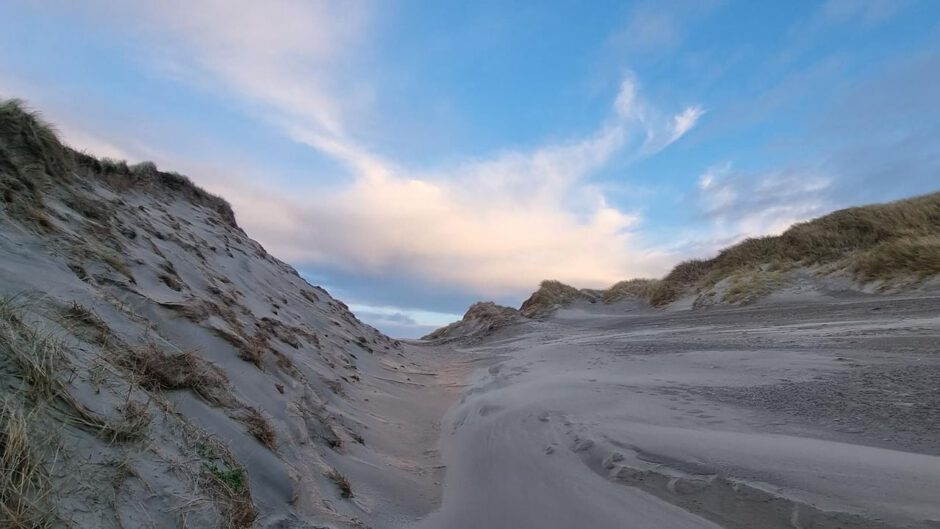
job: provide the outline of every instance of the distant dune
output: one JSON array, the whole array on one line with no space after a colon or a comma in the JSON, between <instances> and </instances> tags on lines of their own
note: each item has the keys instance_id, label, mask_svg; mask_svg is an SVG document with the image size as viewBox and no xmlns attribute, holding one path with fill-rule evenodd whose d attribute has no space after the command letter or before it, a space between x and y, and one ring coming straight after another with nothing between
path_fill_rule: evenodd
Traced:
<instances>
[{"instance_id":1,"label":"distant dune","mask_svg":"<svg viewBox=\"0 0 940 529\"><path fill-rule=\"evenodd\" d=\"M817 278L833 277L850 279L846 286L863 290L898 291L914 289L927 285L940 274L940 192L895 202L843 209L807 222L796 224L780 235L748 239L721 251L716 257L706 260L691 260L679 264L661 280L652 284L642 293L653 305L661 306L687 295L694 294L732 303L746 303L788 284L802 268Z\"/></svg>"},{"instance_id":2,"label":"distant dune","mask_svg":"<svg viewBox=\"0 0 940 529\"><path fill-rule=\"evenodd\" d=\"M581 289L553 280L547 280L513 313L504 306L496 319L490 312L481 312L479 303L461 321L427 335L427 340L480 335L524 318L545 319L558 309L578 302L611 304L626 300L639 300L659 309L674 303L694 308L719 304L748 304L773 293L808 294L831 291L849 291L894 293L908 291L940 289L940 196L939 192L895 202L843 209L807 222L796 224L780 235L747 239L720 251L716 257L707 260L695 259L680 263L661 279L640 278L621 281L604 290Z\"/></svg>"}]
</instances>

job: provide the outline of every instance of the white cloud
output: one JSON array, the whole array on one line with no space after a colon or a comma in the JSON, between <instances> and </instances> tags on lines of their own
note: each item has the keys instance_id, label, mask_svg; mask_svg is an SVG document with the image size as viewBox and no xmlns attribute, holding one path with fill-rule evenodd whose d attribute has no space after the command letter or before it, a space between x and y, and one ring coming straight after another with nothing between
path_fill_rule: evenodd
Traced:
<instances>
[{"instance_id":1,"label":"white cloud","mask_svg":"<svg viewBox=\"0 0 940 529\"><path fill-rule=\"evenodd\" d=\"M541 279L554 278L584 286L602 286L633 275L659 275L672 260L670 255L641 246L636 232L639 216L610 207L594 187L586 184L585 177L605 165L630 142L631 137L649 133L633 112L624 112L627 96L646 114L654 109L638 100L635 82L625 82L612 106L612 114L592 135L525 151L508 151L489 158L465 160L439 168L407 169L373 155L367 151L337 142L329 151L348 163L357 176L349 186L332 192L282 193L220 179L219 189L232 200L241 221L276 253L296 262L321 263L361 272L404 269L429 281L460 284L490 295L527 289Z\"/></svg>"},{"instance_id":2,"label":"white cloud","mask_svg":"<svg viewBox=\"0 0 940 529\"><path fill-rule=\"evenodd\" d=\"M620 117L624 118L631 117L636 111L636 94L637 90L635 77L631 73L625 76L621 83L619 91L615 101L615 109Z\"/></svg>"},{"instance_id":3,"label":"white cloud","mask_svg":"<svg viewBox=\"0 0 940 529\"><path fill-rule=\"evenodd\" d=\"M747 173L735 171L730 161L707 168L698 179L697 208L708 221L699 228L687 234L684 242L678 244L684 254L705 255L749 237L780 234L794 223L811 219L834 208L827 195L833 180L813 167L795 168L757 173Z\"/></svg>"},{"instance_id":4,"label":"white cloud","mask_svg":"<svg viewBox=\"0 0 940 529\"><path fill-rule=\"evenodd\" d=\"M137 157L133 155L125 148L117 145L109 140L79 128L73 128L71 125L57 125L57 130L64 143L76 149L91 153L98 157L104 157L120 160L136 159Z\"/></svg>"},{"instance_id":5,"label":"white cloud","mask_svg":"<svg viewBox=\"0 0 940 529\"><path fill-rule=\"evenodd\" d=\"M659 152L680 139L695 127L699 120L707 112L701 106L695 105L684 108L682 112L671 116L665 116L656 108L643 99L639 94L639 87L638 82L632 72L627 72L620 84L619 90L614 103L614 107L617 117L624 121L638 124L643 130L645 137L644 144L638 152L638 156L650 156Z\"/></svg>"},{"instance_id":6,"label":"white cloud","mask_svg":"<svg viewBox=\"0 0 940 529\"><path fill-rule=\"evenodd\" d=\"M375 92L368 87L368 74L355 69L352 58L367 38L370 14L363 4L282 0L262 3L215 0L188 1L174 0L168 4L121 4L103 9L116 26L140 39L161 72L218 92L285 131L291 137L346 165L351 179L346 185L328 190L276 189L264 184L265 179L241 167L207 169L201 161L174 159L173 166L186 170L203 185L231 200L242 225L277 255L299 264L326 264L352 272L412 274L432 282L452 283L494 295L525 290L546 277L586 286L603 286L629 276L661 274L673 257L645 247L638 238L638 215L612 207L587 178L621 153L640 144L633 156L649 156L663 149L693 128L702 114L700 107L690 107L675 116L664 114L640 96L640 87L632 73L625 76L607 117L587 136L524 150L517 149L437 167L407 167L376 153L356 134L358 118L369 113Z\"/></svg>"},{"instance_id":7,"label":"white cloud","mask_svg":"<svg viewBox=\"0 0 940 529\"><path fill-rule=\"evenodd\" d=\"M678 114L673 117L673 128L669 143L675 142L693 128L701 117L706 112L701 106L692 106L686 108L682 113Z\"/></svg>"},{"instance_id":8,"label":"white cloud","mask_svg":"<svg viewBox=\"0 0 940 529\"><path fill-rule=\"evenodd\" d=\"M624 27L612 35L609 40L609 45L624 53L651 52L661 52L671 50L677 46L681 40L681 33L676 15L666 10L657 10L643 4L632 10L628 21Z\"/></svg>"},{"instance_id":9,"label":"white cloud","mask_svg":"<svg viewBox=\"0 0 940 529\"><path fill-rule=\"evenodd\" d=\"M818 17L825 21L841 23L859 20L864 24L871 25L885 21L904 8L910 3L906 0L827 0L819 9Z\"/></svg>"},{"instance_id":10,"label":"white cloud","mask_svg":"<svg viewBox=\"0 0 940 529\"><path fill-rule=\"evenodd\" d=\"M670 261L668 255L641 247L635 232L638 216L612 208L581 186L581 179L592 170L606 163L623 143L627 131L616 125L604 126L587 139L523 152L510 152L491 159L472 161L423 173L409 174L391 166L360 176L352 185L331 193L288 194L231 183L219 183L236 208L240 220L275 253L295 262L323 263L363 273L402 268L429 281L459 284L490 295L527 289L541 279L551 277L585 286L603 286L627 276L659 274Z\"/></svg>"},{"instance_id":11,"label":"white cloud","mask_svg":"<svg viewBox=\"0 0 940 529\"><path fill-rule=\"evenodd\" d=\"M448 324L454 321L461 319L462 315L458 314L392 306L373 305L352 303L348 305L350 309L359 316L396 323L403 325L432 328L437 328Z\"/></svg>"}]
</instances>

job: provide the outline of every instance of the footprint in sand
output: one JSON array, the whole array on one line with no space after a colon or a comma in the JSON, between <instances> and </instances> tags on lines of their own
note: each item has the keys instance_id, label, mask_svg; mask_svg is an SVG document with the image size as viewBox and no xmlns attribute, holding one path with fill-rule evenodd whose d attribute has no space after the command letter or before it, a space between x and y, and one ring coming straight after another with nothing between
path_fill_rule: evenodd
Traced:
<instances>
[{"instance_id":1,"label":"footprint in sand","mask_svg":"<svg viewBox=\"0 0 940 529\"><path fill-rule=\"evenodd\" d=\"M478 414L481 416L486 416L492 413L502 410L505 407L496 405L482 405L478 410Z\"/></svg>"},{"instance_id":2,"label":"footprint in sand","mask_svg":"<svg viewBox=\"0 0 940 529\"><path fill-rule=\"evenodd\" d=\"M583 452L589 450L594 447L594 441L590 439L586 439L578 437L576 437L574 442L571 448L573 452Z\"/></svg>"}]
</instances>

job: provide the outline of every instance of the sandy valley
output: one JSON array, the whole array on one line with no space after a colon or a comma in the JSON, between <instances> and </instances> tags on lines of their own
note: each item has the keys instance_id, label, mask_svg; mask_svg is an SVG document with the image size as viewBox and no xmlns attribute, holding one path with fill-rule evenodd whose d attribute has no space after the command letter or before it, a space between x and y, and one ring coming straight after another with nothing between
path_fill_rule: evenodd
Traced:
<instances>
[{"instance_id":1,"label":"sandy valley","mask_svg":"<svg viewBox=\"0 0 940 529\"><path fill-rule=\"evenodd\" d=\"M940 528L940 262L940 194L835 212L772 237L746 240L707 260L688 259L660 279L630 279L598 291L547 281L517 310L488 302L473 304L464 317L421 340L397 340L363 322L342 302L272 255L240 227L230 205L177 173L90 156L63 145L50 127L16 101L0 102L0 486L0 527L22 529L87 528L458 529L739 529Z\"/></svg>"}]
</instances>

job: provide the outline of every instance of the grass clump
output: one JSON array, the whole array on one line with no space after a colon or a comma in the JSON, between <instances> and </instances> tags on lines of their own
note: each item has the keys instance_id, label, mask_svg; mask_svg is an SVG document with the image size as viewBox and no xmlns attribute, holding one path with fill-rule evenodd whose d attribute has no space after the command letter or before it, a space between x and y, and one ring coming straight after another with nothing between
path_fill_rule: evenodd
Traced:
<instances>
[{"instance_id":1,"label":"grass clump","mask_svg":"<svg viewBox=\"0 0 940 529\"><path fill-rule=\"evenodd\" d=\"M247 473L232 456L225 445L208 436L203 436L193 445L202 467L205 490L221 507L227 519L227 526L238 529L251 527L257 516L257 512L252 501L249 481Z\"/></svg>"},{"instance_id":2,"label":"grass clump","mask_svg":"<svg viewBox=\"0 0 940 529\"><path fill-rule=\"evenodd\" d=\"M231 467L225 459L219 452L217 447L207 442L199 442L195 444L195 449L202 461L204 467L219 483L234 493L241 493L247 490L247 483L245 471L240 467Z\"/></svg>"},{"instance_id":3,"label":"grass clump","mask_svg":"<svg viewBox=\"0 0 940 529\"><path fill-rule=\"evenodd\" d=\"M0 100L0 158L4 159L3 167L10 171L4 171L15 180L4 182L6 188L21 191L35 191L39 180L64 173L70 161L66 150L59 141L53 127L42 119L38 113L28 109L23 101L18 99Z\"/></svg>"},{"instance_id":4,"label":"grass clump","mask_svg":"<svg viewBox=\"0 0 940 529\"><path fill-rule=\"evenodd\" d=\"M638 278L629 280L621 281L613 285L602 293L602 301L606 303L610 303L629 298L637 298L645 300L649 299L659 283L659 280Z\"/></svg>"},{"instance_id":5,"label":"grass clump","mask_svg":"<svg viewBox=\"0 0 940 529\"><path fill-rule=\"evenodd\" d=\"M18 376L28 385L27 391L44 401L65 405L67 420L74 425L111 441L127 441L142 437L151 419L145 405L129 401L121 410L121 419L117 422L111 422L91 410L71 394L60 377L62 373L74 371L65 354L62 342L50 334L44 334L22 321L14 300L0 300L0 354L17 369Z\"/></svg>"},{"instance_id":6,"label":"grass clump","mask_svg":"<svg viewBox=\"0 0 940 529\"><path fill-rule=\"evenodd\" d=\"M16 366L24 381L29 384L32 391L49 401L60 394L61 384L58 380L58 376L68 365L61 343L51 335L43 334L24 323L19 316L19 310L13 299L0 300L0 354L9 362Z\"/></svg>"},{"instance_id":7,"label":"grass clump","mask_svg":"<svg viewBox=\"0 0 940 529\"><path fill-rule=\"evenodd\" d=\"M783 284L783 273L765 270L755 270L750 272L738 273L731 276L728 288L724 295L723 300L729 303L740 304L749 304L768 294L775 288Z\"/></svg>"},{"instance_id":8,"label":"grass clump","mask_svg":"<svg viewBox=\"0 0 940 529\"><path fill-rule=\"evenodd\" d=\"M249 433L269 449L273 451L276 449L276 434L269 422L259 410L253 407L246 407L236 418L247 427Z\"/></svg>"},{"instance_id":9,"label":"grass clump","mask_svg":"<svg viewBox=\"0 0 940 529\"><path fill-rule=\"evenodd\" d=\"M333 468L326 476L336 485L340 492L341 497L347 499L351 498L353 495L351 484L344 474Z\"/></svg>"},{"instance_id":10,"label":"grass clump","mask_svg":"<svg viewBox=\"0 0 940 529\"><path fill-rule=\"evenodd\" d=\"M122 257L116 253L108 249L102 249L100 256L101 260L114 270L127 278L132 283L136 283L132 272L130 268Z\"/></svg>"},{"instance_id":11,"label":"grass clump","mask_svg":"<svg viewBox=\"0 0 940 529\"><path fill-rule=\"evenodd\" d=\"M97 313L80 303L73 301L70 305L61 310L61 315L71 329L73 333L85 340L98 345L104 345L108 340L111 335L111 329L101 318Z\"/></svg>"},{"instance_id":12,"label":"grass clump","mask_svg":"<svg viewBox=\"0 0 940 529\"><path fill-rule=\"evenodd\" d=\"M50 481L41 456L40 443L30 427L34 422L34 414L29 414L11 400L0 401L0 527L15 529L45 529L53 527L58 520L52 502Z\"/></svg>"},{"instance_id":13,"label":"grass clump","mask_svg":"<svg viewBox=\"0 0 940 529\"><path fill-rule=\"evenodd\" d=\"M136 375L138 382L142 387L153 390L191 390L208 403L218 406L232 406L234 401L228 386L228 380L224 372L213 364L190 352L184 352L176 354L166 354L153 343L133 351L123 357L122 362L125 367Z\"/></svg>"},{"instance_id":14,"label":"grass clump","mask_svg":"<svg viewBox=\"0 0 940 529\"><path fill-rule=\"evenodd\" d=\"M133 187L171 193L215 212L222 221L232 227L238 228L231 206L222 198L212 195L194 184L186 177L176 173L160 171L151 161L129 166L124 160L99 159L65 146L60 142L54 129L35 112L29 110L23 101L18 99L0 100L0 196L19 220L26 220L45 224L48 220L43 213L42 195L45 187L54 181L70 181L76 173L90 176L118 191L123 191ZM101 216L100 212L81 207L78 212ZM45 229L52 229L49 222Z\"/></svg>"},{"instance_id":15,"label":"grass clump","mask_svg":"<svg viewBox=\"0 0 940 529\"><path fill-rule=\"evenodd\" d=\"M940 274L940 235L930 235L918 237L905 237L884 242L865 252L859 253L851 258L850 268L857 276L867 281L882 280L890 280L900 274L906 273L915 279L919 279Z\"/></svg>"}]
</instances>

